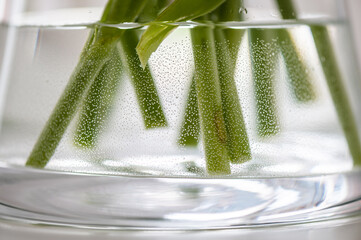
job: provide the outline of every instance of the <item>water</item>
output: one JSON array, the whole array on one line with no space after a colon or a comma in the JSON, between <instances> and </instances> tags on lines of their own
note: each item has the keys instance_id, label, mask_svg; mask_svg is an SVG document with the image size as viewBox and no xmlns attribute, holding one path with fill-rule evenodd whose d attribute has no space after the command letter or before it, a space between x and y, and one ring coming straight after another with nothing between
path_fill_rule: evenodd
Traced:
<instances>
[{"instance_id":1,"label":"water","mask_svg":"<svg viewBox=\"0 0 361 240\"><path fill-rule=\"evenodd\" d=\"M286 26L268 25L261 28L277 30L280 26L288 28L295 40L299 55L305 63L307 77L315 96L308 97L296 97L294 90L299 83L293 83L288 76L284 56L277 46L277 36L263 42L259 39L250 44L250 31L242 25L227 30L242 36L235 44L229 46L232 53L237 52L234 77L251 149L252 159L244 164L232 164L231 168L233 176L287 176L329 173L351 170L352 162L347 143L325 80L308 25L299 23ZM114 93L106 93L114 96L110 116L96 119L102 123L94 149L77 148L74 141L79 112L71 123L49 163L47 169L75 172L118 175L187 176L200 176L206 174L205 160L202 139L196 147L183 147L178 144L189 90L194 70L194 60L189 26L183 26L172 33L150 58L149 65L168 126L146 130L133 85L128 73L123 69L122 76ZM4 105L2 131L0 137L0 157L2 162L12 166L23 166L49 116L62 92L79 58L80 52L89 34L88 27L19 27L15 29L15 44ZM354 89L348 92L352 105L358 89L352 86L356 74L349 57L349 45L345 27L340 23L328 26L344 78L346 87ZM253 76L257 75L256 70L251 65L251 45L256 52L253 54L261 60L253 65L262 65L263 52L267 52L264 75L273 74L267 78L272 80L269 93L257 89ZM277 121L277 131L266 136L259 131L261 111L265 112L266 123ZM258 101L267 96L263 94L268 94L274 108L273 112L266 112L267 104L259 106ZM354 107L355 119L360 116ZM133 29L128 31L140 32L142 30ZM6 32L6 26L2 26L2 32ZM216 49L222 45L216 41ZM284 51L290 51L287 43Z\"/></svg>"},{"instance_id":2,"label":"water","mask_svg":"<svg viewBox=\"0 0 361 240\"><path fill-rule=\"evenodd\" d=\"M196 147L180 146L178 143L195 66L191 32L194 24L184 24L169 35L148 61L168 127L146 129L147 124L143 119L146 107L136 97L134 80L137 76L129 74L123 61L120 82L106 88L105 100L112 103L110 109L95 109L107 112L95 121L101 124L93 149L80 148L75 137L80 116L79 110L61 140L44 171L24 167L38 137L63 91L76 64L91 29L84 26L23 26L12 28L14 46L9 64L6 94L2 103L4 107L0 137L0 204L1 218L41 223L100 228L201 229L300 223L342 217L357 213L360 172L354 169L348 142L322 70L322 62L329 59L319 59L309 26L322 23L329 31L354 118L360 122L360 114L357 105L360 88L349 42L348 30L341 21L326 25L322 22L291 22L286 25L248 25L243 24L221 27L227 32L244 37L235 42L226 44L234 60L235 72L223 71L234 78L251 150L251 160L241 164L230 164L231 175L216 177L208 174L202 135ZM295 59L289 42L280 41L281 36L265 36L268 32L285 30L291 32L305 71L295 68L288 72ZM139 26L119 25L138 35L143 31ZM224 43L215 41L215 50L224 48ZM5 34L10 27L2 25L0 33ZM300 80L305 73L308 80L306 84ZM137 61L133 58L127 58L132 64Z\"/></svg>"}]
</instances>

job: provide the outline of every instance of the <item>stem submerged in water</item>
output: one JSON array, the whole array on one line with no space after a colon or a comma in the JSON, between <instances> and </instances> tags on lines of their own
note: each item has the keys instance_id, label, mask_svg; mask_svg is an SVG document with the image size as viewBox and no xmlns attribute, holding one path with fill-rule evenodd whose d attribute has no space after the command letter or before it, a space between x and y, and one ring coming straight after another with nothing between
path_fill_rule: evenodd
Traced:
<instances>
[{"instance_id":1,"label":"stem submerged in water","mask_svg":"<svg viewBox=\"0 0 361 240\"><path fill-rule=\"evenodd\" d=\"M346 89L343 84L342 76L340 72L336 58L327 29L323 26L312 26L311 29L317 50L322 66L323 70L334 104L336 110L346 138L350 152L352 156L355 165L361 165L361 144L359 136L359 132L351 106Z\"/></svg>"},{"instance_id":2,"label":"stem submerged in water","mask_svg":"<svg viewBox=\"0 0 361 240\"><path fill-rule=\"evenodd\" d=\"M44 168L53 155L65 132L74 116L77 109L86 91L100 72L104 64L109 60L111 53L115 46L117 39L121 36L124 31L118 29L107 27L97 27L90 35L87 43L84 48L78 63L70 78L69 82L51 114L38 139L34 146L32 151L25 165L37 168ZM108 24L124 22L134 21L145 5L146 0L140 0L133 3L131 9L129 7L133 0L109 0L104 11L100 22Z\"/></svg>"},{"instance_id":3,"label":"stem submerged in water","mask_svg":"<svg viewBox=\"0 0 361 240\"><path fill-rule=\"evenodd\" d=\"M149 7L155 6L157 10L147 9L139 18L168 22L163 24L151 24L142 36L140 42L136 32L107 27L96 27L92 32L66 88L52 113L30 155L26 165L39 168L44 168L55 151L82 101L84 102L75 139L77 145L89 148L94 147L100 129L104 123L119 84L121 71L121 60L131 79L146 128L165 127L167 123L150 69L146 64L151 54L176 26L169 23L190 20L201 16L208 17L216 17L218 21L241 21L238 10L241 2L237 0L204 0L200 1L186 0L175 0L158 16L158 11L169 0L142 0L138 1L126 0L109 0L100 23L110 24L134 21L147 3ZM201 132L203 140L208 173L212 175L230 173L230 163L241 163L251 159L250 146L234 76L237 53L244 31L204 25L194 27L191 31L195 68L195 74L191 84L179 145L196 146ZM250 47L254 81L257 112L257 131L260 136L265 137L277 134L280 130L277 113L274 90L274 79L277 57L277 43L271 39L278 35L278 46L284 59L295 98L301 102L311 101L316 97L306 69L292 40L290 32L286 30L264 30L250 29L249 33ZM331 41L326 28L322 26L312 26L311 29L327 82L355 164L361 164L361 150L357 127L332 47ZM277 0L284 19L297 19L291 0ZM120 47L122 52L113 51Z\"/></svg>"},{"instance_id":4,"label":"stem submerged in water","mask_svg":"<svg viewBox=\"0 0 361 240\"><path fill-rule=\"evenodd\" d=\"M225 29L216 27L213 33L214 35L218 74L221 91L222 107L227 135L227 146L228 156L232 163L241 163L251 159L251 154L248 137L236 86L234 74L238 50L244 33L244 30ZM237 9L239 9L241 5L240 1L236 0L229 0L224 3L217 9L208 16L215 21L239 21L241 17ZM199 116L195 114L193 119L184 121L182 128L181 136L185 135L188 139L182 139L183 145L192 144L196 144L197 135L190 135L199 133L196 131L190 131L190 123L198 124L196 123L200 121L194 118ZM189 95L186 112L187 113L189 109L198 109L190 94ZM184 132L187 128L188 132ZM192 126L194 129L196 126Z\"/></svg>"},{"instance_id":5,"label":"stem submerged in water","mask_svg":"<svg viewBox=\"0 0 361 240\"><path fill-rule=\"evenodd\" d=\"M216 28L214 32L217 45L216 48L218 72L219 72L219 79L221 90L221 94L223 113L227 134L227 148L229 157L232 163L241 163L251 159L251 152L247 133L241 106L234 77L234 66L228 46L227 40L222 29Z\"/></svg>"},{"instance_id":6,"label":"stem submerged in water","mask_svg":"<svg viewBox=\"0 0 361 240\"><path fill-rule=\"evenodd\" d=\"M357 126L355 121L355 117L352 110L348 95L343 83L342 75L339 68L333 48L331 40L326 27L322 26L312 26L311 29L315 44L323 70L336 110L348 144L349 150L352 156L355 165L361 165L361 143ZM297 15L292 0L277 0L278 5L283 18L286 19L297 19Z\"/></svg>"},{"instance_id":7,"label":"stem submerged in water","mask_svg":"<svg viewBox=\"0 0 361 240\"><path fill-rule=\"evenodd\" d=\"M290 84L294 98L299 102L308 102L312 101L316 99L316 94L306 67L302 60L300 55L295 44L292 39L291 35L289 31L285 29L278 29L274 31L276 35L277 33L279 47L281 51L286 67L288 75L290 80Z\"/></svg>"},{"instance_id":8,"label":"stem submerged in water","mask_svg":"<svg viewBox=\"0 0 361 240\"><path fill-rule=\"evenodd\" d=\"M117 91L120 82L121 72L121 62L119 54L119 49L115 47L113 57L106 64L95 80L87 94L84 105L75 134L75 144L80 147L91 148L95 147L95 144L102 127L108 116L110 108ZM155 102L153 99L149 99L152 103L147 103L148 99L145 98L148 96L142 97L142 93L136 85L135 87L138 98L140 98L142 102L141 107L144 120L145 118L146 128L166 126L166 121L159 102ZM167 0L149 0L140 14L137 20L140 21L151 21L155 19L160 10L167 2ZM143 74L134 74L134 70L130 72L132 78L137 78L132 82L140 84L143 80L138 78ZM152 110L150 107L153 103L160 106L154 106L156 110L154 114L159 114L162 118L152 117ZM153 87L155 83L151 82L148 89L157 95L156 89ZM134 56L134 52L131 48L126 52L131 52L135 59L131 61L136 61L137 56ZM132 7L132 4L138 4L125 1L128 7ZM130 44L130 48L134 46L134 44ZM158 95L153 97L159 99ZM144 72L141 68L139 72ZM122 8L121 11L126 10ZM153 81L152 79L147 81ZM131 64L126 64L127 66Z\"/></svg>"},{"instance_id":9,"label":"stem submerged in water","mask_svg":"<svg viewBox=\"0 0 361 240\"><path fill-rule=\"evenodd\" d=\"M57 104L46 124L31 153L26 164L28 166L39 168L44 168L54 153L67 128L75 114L77 108L86 90L90 84L98 74L100 70L99 66L103 66L105 62L109 59L110 53L110 49L113 49L114 45L114 41L94 44L90 49L88 53L82 55L82 59L74 71L67 86Z\"/></svg>"},{"instance_id":10,"label":"stem submerged in water","mask_svg":"<svg viewBox=\"0 0 361 240\"><path fill-rule=\"evenodd\" d=\"M227 132L223 115L221 92L217 67L217 63L214 38L212 28L207 26L199 26L191 29L191 35L193 47L193 51L195 66L195 77L199 110L199 114L201 125L201 131L203 138L208 173L213 175L222 174L230 174L230 165L227 150Z\"/></svg>"},{"instance_id":11,"label":"stem submerged in water","mask_svg":"<svg viewBox=\"0 0 361 240\"><path fill-rule=\"evenodd\" d=\"M249 31L250 51L253 73L256 103L257 121L257 131L259 136L264 137L272 136L276 134L280 131L277 114L276 107L274 89L274 83L276 64L276 49L272 40L274 35L272 30L262 29L250 29Z\"/></svg>"},{"instance_id":12,"label":"stem submerged in water","mask_svg":"<svg viewBox=\"0 0 361 240\"><path fill-rule=\"evenodd\" d=\"M250 146L245 123L237 90L235 75L236 63L238 53L242 38L243 38L245 31L241 29L224 29L216 26L214 33L216 44L217 65L219 74L219 78L221 89L221 93L223 113L227 134L227 146L229 158L232 163L242 163L251 159L251 153ZM241 21L242 17L239 11L243 5L242 1L238 0L229 0L224 3L212 14L217 20L222 22L231 21Z\"/></svg>"},{"instance_id":13,"label":"stem submerged in water","mask_svg":"<svg viewBox=\"0 0 361 240\"><path fill-rule=\"evenodd\" d=\"M80 114L80 118L75 132L74 141L77 146L87 148L91 148L95 147L99 134L104 124L110 113L116 93L119 87L122 73L121 62L118 49L115 47L111 55L110 59L106 62L91 86L84 101L83 109Z\"/></svg>"},{"instance_id":14,"label":"stem submerged in water","mask_svg":"<svg viewBox=\"0 0 361 240\"><path fill-rule=\"evenodd\" d=\"M196 82L194 77L193 77L188 95L184 117L184 119L181 128L180 135L178 139L178 144L182 146L192 147L196 147L198 144L200 133L200 125L198 105L196 86Z\"/></svg>"},{"instance_id":15,"label":"stem submerged in water","mask_svg":"<svg viewBox=\"0 0 361 240\"><path fill-rule=\"evenodd\" d=\"M135 49L138 43L138 38L137 34L133 31L126 31L123 35L121 40L122 50L122 56L123 64L127 69L135 90L135 91L140 107L144 122L146 128L167 127L167 122L164 114L162 108L155 84L150 71L149 66L147 66L143 69L141 65L140 61Z\"/></svg>"}]
</instances>

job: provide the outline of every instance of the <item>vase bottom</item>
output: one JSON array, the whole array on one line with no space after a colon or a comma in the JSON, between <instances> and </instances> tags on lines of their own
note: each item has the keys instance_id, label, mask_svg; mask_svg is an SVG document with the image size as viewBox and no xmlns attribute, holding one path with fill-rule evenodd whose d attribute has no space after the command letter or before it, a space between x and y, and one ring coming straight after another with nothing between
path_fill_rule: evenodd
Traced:
<instances>
[{"instance_id":1,"label":"vase bottom","mask_svg":"<svg viewBox=\"0 0 361 240\"><path fill-rule=\"evenodd\" d=\"M19 168L0 168L0 218L26 223L68 226L83 228L108 229L112 228L119 229L160 230L164 229L173 230L193 230L258 227L295 224L341 218L359 214L361 200L361 172L356 170L345 173L299 177L267 178L177 178L155 177L111 176L66 173Z\"/></svg>"}]
</instances>

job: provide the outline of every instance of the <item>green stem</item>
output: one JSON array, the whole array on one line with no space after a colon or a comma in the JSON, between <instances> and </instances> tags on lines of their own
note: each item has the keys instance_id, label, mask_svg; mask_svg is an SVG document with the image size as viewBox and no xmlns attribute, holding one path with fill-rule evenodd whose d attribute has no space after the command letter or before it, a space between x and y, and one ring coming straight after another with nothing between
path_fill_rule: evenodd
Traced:
<instances>
[{"instance_id":1,"label":"green stem","mask_svg":"<svg viewBox=\"0 0 361 240\"><path fill-rule=\"evenodd\" d=\"M88 91L80 116L75 133L74 141L76 145L80 147L91 148L95 147L98 136L103 127L112 107L115 96L120 84L121 72L121 62L118 49L114 48L112 55L108 61L104 65Z\"/></svg>"},{"instance_id":2,"label":"green stem","mask_svg":"<svg viewBox=\"0 0 361 240\"><path fill-rule=\"evenodd\" d=\"M144 9L139 16L137 20L137 22L142 23L148 23L154 21L161 11L167 6L171 3L171 0L148 0L146 5L144 8Z\"/></svg>"},{"instance_id":3,"label":"green stem","mask_svg":"<svg viewBox=\"0 0 361 240\"><path fill-rule=\"evenodd\" d=\"M100 23L113 24L117 24L123 22L133 22L140 14L143 10L148 0L136 0L138 1L130 0L108 0L107 4L104 10L103 14L101 18ZM110 32L111 31L115 28L110 28Z\"/></svg>"},{"instance_id":4,"label":"green stem","mask_svg":"<svg viewBox=\"0 0 361 240\"><path fill-rule=\"evenodd\" d=\"M116 40L120 37L123 31L109 27L97 27L91 34L82 52L79 62L74 70L66 87L49 118L32 150L28 159L25 165L37 168L44 168L54 153L67 128L72 120L85 92L89 87L98 74L105 63L110 57L110 52L114 49ZM100 22L109 24L114 23L134 21L145 5L146 0L140 0L133 3L132 7L128 9L133 0L109 0L106 6Z\"/></svg>"},{"instance_id":5,"label":"green stem","mask_svg":"<svg viewBox=\"0 0 361 240\"><path fill-rule=\"evenodd\" d=\"M212 13L210 14L212 19L217 22L238 22L243 20L243 17L240 11L243 7L243 0L227 0L219 7ZM230 29L224 28L222 31L225 37L228 44L229 52L230 56L231 56L229 64L232 66L233 72L236 66L236 62L241 42L245 33L245 29Z\"/></svg>"},{"instance_id":6,"label":"green stem","mask_svg":"<svg viewBox=\"0 0 361 240\"><path fill-rule=\"evenodd\" d=\"M311 29L317 50L322 66L325 77L327 81L330 93L341 124L348 144L349 149L354 161L354 164L360 166L361 164L361 144L359 136L359 130L355 121L355 117L352 110L351 105L349 101L347 92L344 86L343 81L332 45L326 26L315 26L317 25L311 27Z\"/></svg>"},{"instance_id":7,"label":"green stem","mask_svg":"<svg viewBox=\"0 0 361 240\"><path fill-rule=\"evenodd\" d=\"M235 72L238 55L241 42L246 32L244 29L223 29L223 31L225 38L227 42L228 50L230 56L230 60L229 64L231 65L231 69L233 69L233 73Z\"/></svg>"},{"instance_id":8,"label":"green stem","mask_svg":"<svg viewBox=\"0 0 361 240\"><path fill-rule=\"evenodd\" d=\"M178 139L178 144L182 146L195 147L198 145L200 133L200 126L199 113L197 96L196 85L195 77L193 77L191 82L190 91L189 90L186 106L183 123L181 128L180 135Z\"/></svg>"},{"instance_id":9,"label":"green stem","mask_svg":"<svg viewBox=\"0 0 361 240\"><path fill-rule=\"evenodd\" d=\"M285 63L287 71L290 81L291 88L295 99L300 102L308 102L316 99L316 95L308 73L307 68L302 60L298 50L295 44L292 39L291 35L289 31L285 29L279 29L275 31L276 35L277 33L279 46Z\"/></svg>"},{"instance_id":10,"label":"green stem","mask_svg":"<svg viewBox=\"0 0 361 240\"><path fill-rule=\"evenodd\" d=\"M227 146L230 159L232 163L240 163L251 159L251 155L249 143L236 86L234 76L238 51L243 35L245 31L236 29L225 29L217 28L214 32L216 43L216 47L217 65L219 73L219 78L221 89L221 93L223 113L227 134ZM193 146L197 144L198 134L197 127L199 123L198 116L198 108L195 101L196 97L192 95L193 91L191 89L187 102L186 115L182 126L179 144L187 146ZM242 4L239 0L228 0L210 14L210 18L216 21L238 21L242 20L239 10Z\"/></svg>"},{"instance_id":11,"label":"green stem","mask_svg":"<svg viewBox=\"0 0 361 240\"><path fill-rule=\"evenodd\" d=\"M82 59L77 66L72 75L68 84L46 124L31 153L27 161L26 166L41 168L45 167L45 166L54 153L59 143L72 119L81 100L86 90L92 81L98 74L100 70L98 66L102 66L109 58L110 52L114 45L114 41L94 44L90 49L89 54L82 54Z\"/></svg>"},{"instance_id":12,"label":"green stem","mask_svg":"<svg viewBox=\"0 0 361 240\"><path fill-rule=\"evenodd\" d=\"M332 99L345 135L348 145L351 154L355 165L361 165L361 143L357 126L353 112L349 100L348 95L343 83L344 82L336 59L331 40L326 27L322 26L312 26L311 29L313 35L314 41L324 73ZM291 0L277 0L278 5L283 18L286 19L297 19L297 14Z\"/></svg>"},{"instance_id":13,"label":"green stem","mask_svg":"<svg viewBox=\"0 0 361 240\"><path fill-rule=\"evenodd\" d=\"M216 28L214 31L215 38L217 45L216 49L217 61L221 91L223 113L227 134L227 148L229 157L232 163L242 163L251 159L251 152L247 133L241 106L234 77L234 65L232 65L232 59L229 50L227 40L222 29Z\"/></svg>"},{"instance_id":14,"label":"green stem","mask_svg":"<svg viewBox=\"0 0 361 240\"><path fill-rule=\"evenodd\" d=\"M223 112L227 134L227 147L229 157L232 163L242 163L251 159L251 151L245 123L237 90L236 83L234 76L236 67L236 62L239 49L245 31L237 29L223 29L216 26L214 32L216 43L217 66L218 66ZM242 21L242 16L239 11L243 6L243 2L239 0L227 0L214 13L220 22L237 21Z\"/></svg>"},{"instance_id":15,"label":"green stem","mask_svg":"<svg viewBox=\"0 0 361 240\"><path fill-rule=\"evenodd\" d=\"M297 14L294 7L293 2L292 0L276 0L276 2L279 8L279 10L281 14L283 19L297 19Z\"/></svg>"},{"instance_id":16,"label":"green stem","mask_svg":"<svg viewBox=\"0 0 361 240\"><path fill-rule=\"evenodd\" d=\"M276 109L274 89L274 78L277 56L273 40L272 42L273 34L272 30L262 29L249 29L250 52L252 63L253 74L255 90L257 118L257 131L259 136L266 137L277 134L280 130Z\"/></svg>"},{"instance_id":17,"label":"green stem","mask_svg":"<svg viewBox=\"0 0 361 240\"><path fill-rule=\"evenodd\" d=\"M227 152L227 133L223 116L221 93L218 74L213 31L209 26L199 26L191 29L191 36L193 47L193 51L195 66L195 77L201 127L201 132L202 134L208 173L213 175L222 174L230 174L230 164Z\"/></svg>"},{"instance_id":18,"label":"green stem","mask_svg":"<svg viewBox=\"0 0 361 240\"><path fill-rule=\"evenodd\" d=\"M167 126L167 122L164 114L162 108L155 84L150 71L149 66L147 66L143 69L136 51L136 47L139 39L137 35L133 30L125 31L121 39L122 48L123 48L122 61L128 72L132 81L143 118L145 126L148 130L150 128L163 127Z\"/></svg>"},{"instance_id":19,"label":"green stem","mask_svg":"<svg viewBox=\"0 0 361 240\"><path fill-rule=\"evenodd\" d=\"M117 53L112 56L116 59L109 61L103 68L99 75L95 80L89 90L87 95L75 134L74 143L80 147L91 148L95 147L98 136L105 122L108 117L112 102L115 97L115 94L120 82L121 72L121 62L119 53ZM161 9L167 4L167 0L148 0L143 10L138 17L136 21L153 21ZM127 2L128 7L132 7L132 5L136 3ZM119 50L114 49L116 53Z\"/></svg>"}]
</instances>

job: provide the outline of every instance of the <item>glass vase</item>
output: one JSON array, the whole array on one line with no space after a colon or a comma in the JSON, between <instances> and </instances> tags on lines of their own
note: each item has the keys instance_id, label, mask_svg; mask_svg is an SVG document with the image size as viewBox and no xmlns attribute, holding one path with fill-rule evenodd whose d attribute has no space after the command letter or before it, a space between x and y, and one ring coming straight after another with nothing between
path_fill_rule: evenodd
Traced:
<instances>
[{"instance_id":1,"label":"glass vase","mask_svg":"<svg viewBox=\"0 0 361 240\"><path fill-rule=\"evenodd\" d=\"M0 217L27 223L106 229L194 230L273 226L337 219L358 214L361 191L360 103L361 87L343 1L273 0L242 1L238 0L214 1L205 7L182 0L166 1L77 1L5 0L1 10L0 43L1 68L0 95ZM182 11L180 6L186 6L182 18L176 19L177 12ZM179 3L176 11L171 7Z\"/></svg>"}]
</instances>

